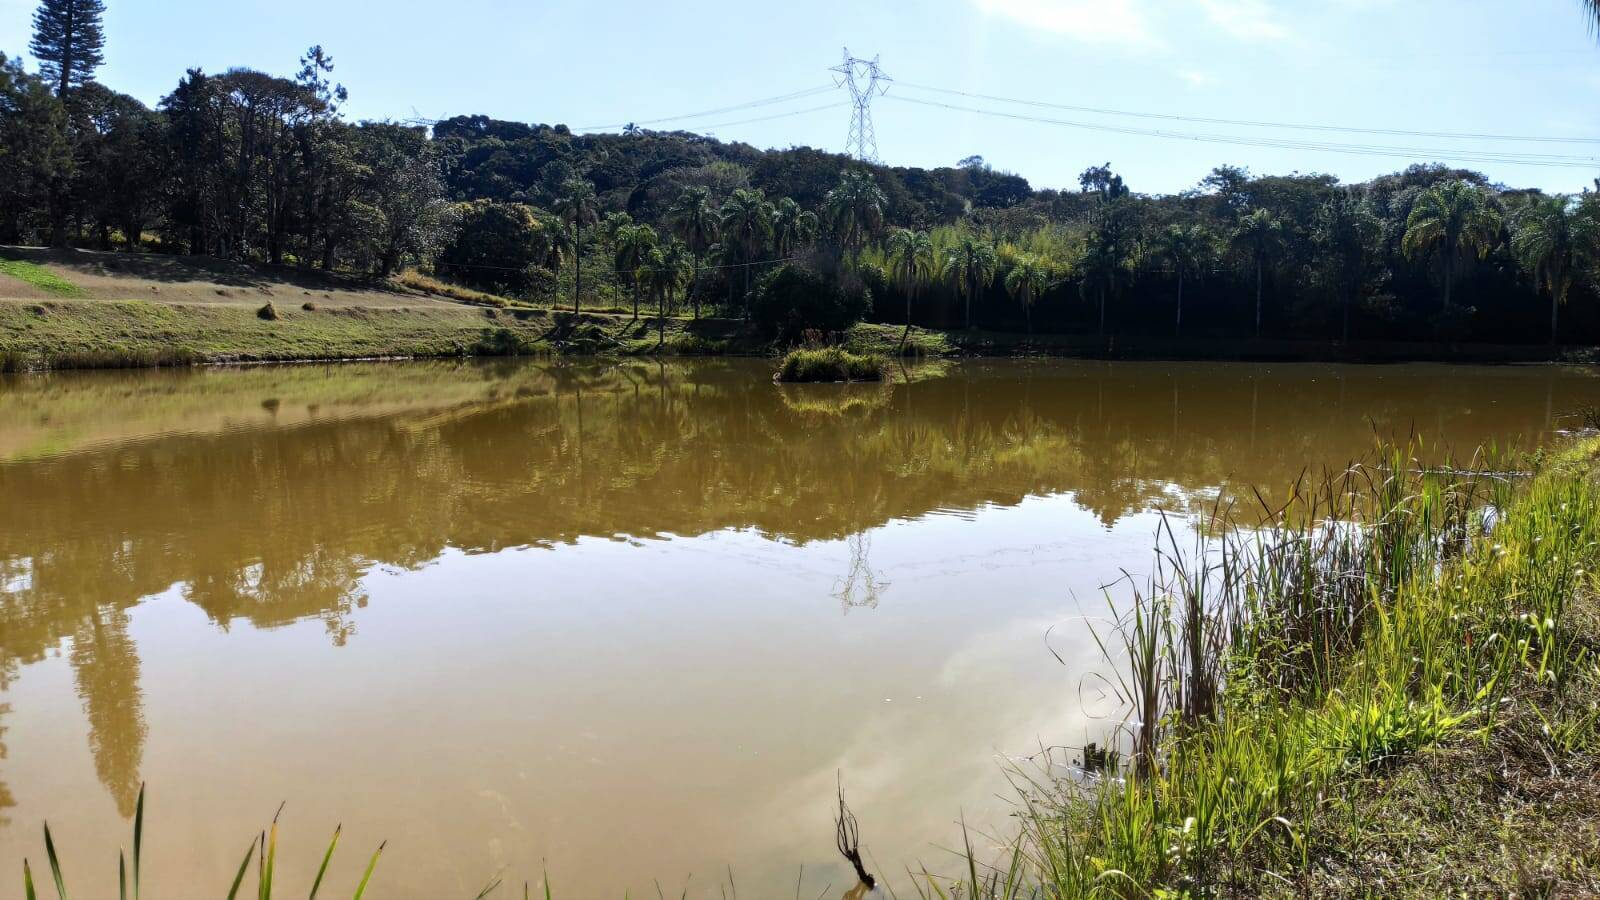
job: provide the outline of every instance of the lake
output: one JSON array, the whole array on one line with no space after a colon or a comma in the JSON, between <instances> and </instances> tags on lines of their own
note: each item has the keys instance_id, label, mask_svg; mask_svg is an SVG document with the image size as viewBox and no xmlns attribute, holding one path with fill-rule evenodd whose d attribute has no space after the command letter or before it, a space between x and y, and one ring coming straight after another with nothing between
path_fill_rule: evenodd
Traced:
<instances>
[{"instance_id":1,"label":"lake","mask_svg":"<svg viewBox=\"0 0 1600 900\"><path fill-rule=\"evenodd\" d=\"M1431 456L1488 442L1534 446L1600 397L1595 370L1542 367L1363 366L981 361L917 370L891 386L775 386L768 360L589 363L531 360L0 376L0 885L16 886L23 856L42 862L41 820L49 818L74 896L114 896L116 849L127 846L137 787L147 782L146 895L222 895L249 841L284 801L278 885L286 896L305 893L333 826L345 829L327 888L347 896L373 847L389 841L372 887L375 896L469 897L500 872L513 885L547 870L557 898L679 895L719 897L731 877L743 897L842 895L852 882L833 848L834 788L841 776L877 872L951 868L962 816L977 830L1005 831L1007 770L1046 748L1102 740L1117 716L1092 630L1105 627L1108 584L1148 572L1160 515L1182 517L1226 498L1283 497L1295 478L1363 456L1378 436L1422 438Z\"/></svg>"}]
</instances>

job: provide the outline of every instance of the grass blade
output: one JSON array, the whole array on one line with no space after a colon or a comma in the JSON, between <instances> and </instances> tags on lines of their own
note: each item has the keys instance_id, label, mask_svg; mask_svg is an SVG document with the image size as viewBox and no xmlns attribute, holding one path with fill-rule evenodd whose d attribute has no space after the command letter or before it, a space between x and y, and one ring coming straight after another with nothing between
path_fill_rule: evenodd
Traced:
<instances>
[{"instance_id":1,"label":"grass blade","mask_svg":"<svg viewBox=\"0 0 1600 900\"><path fill-rule=\"evenodd\" d=\"M253 838L239 867L227 896L227 900L236 900L237 895L243 879L256 848L256 843Z\"/></svg>"},{"instance_id":2,"label":"grass blade","mask_svg":"<svg viewBox=\"0 0 1600 900\"><path fill-rule=\"evenodd\" d=\"M62 873L50 830L46 822L44 828L44 836L48 859L57 891L60 900L67 900L67 894Z\"/></svg>"},{"instance_id":3,"label":"grass blade","mask_svg":"<svg viewBox=\"0 0 1600 900\"><path fill-rule=\"evenodd\" d=\"M127 881L126 858L123 852L119 850L118 884L119 886L119 900L128 900L127 895Z\"/></svg>"},{"instance_id":4,"label":"grass blade","mask_svg":"<svg viewBox=\"0 0 1600 900\"><path fill-rule=\"evenodd\" d=\"M259 900L271 900L272 894L272 886L275 870L276 840L278 832L278 822L285 804L280 804L270 827L270 836L263 851L261 859L263 863L262 871L258 886Z\"/></svg>"},{"instance_id":5,"label":"grass blade","mask_svg":"<svg viewBox=\"0 0 1600 900\"><path fill-rule=\"evenodd\" d=\"M354 894L352 900L360 900L372 876L380 856L386 845L385 840L374 853Z\"/></svg>"},{"instance_id":6,"label":"grass blade","mask_svg":"<svg viewBox=\"0 0 1600 900\"><path fill-rule=\"evenodd\" d=\"M25 900L37 900L37 896L32 879L31 870L27 859L25 857L24 862L24 896Z\"/></svg>"},{"instance_id":7,"label":"grass blade","mask_svg":"<svg viewBox=\"0 0 1600 900\"><path fill-rule=\"evenodd\" d=\"M142 835L144 814L145 786L141 783L136 805L134 828L132 866L132 883L134 900L139 900L140 893L142 846Z\"/></svg>"},{"instance_id":8,"label":"grass blade","mask_svg":"<svg viewBox=\"0 0 1600 900\"><path fill-rule=\"evenodd\" d=\"M315 900L317 894L333 855L342 831L342 823L336 829L323 858L309 895L309 900Z\"/></svg>"}]
</instances>

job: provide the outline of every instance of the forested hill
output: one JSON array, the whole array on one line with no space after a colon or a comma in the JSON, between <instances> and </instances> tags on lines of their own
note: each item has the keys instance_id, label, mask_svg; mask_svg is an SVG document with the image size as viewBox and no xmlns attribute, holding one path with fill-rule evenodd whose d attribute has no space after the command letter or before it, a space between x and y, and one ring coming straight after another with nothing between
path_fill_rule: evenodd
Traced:
<instances>
[{"instance_id":1,"label":"forested hill","mask_svg":"<svg viewBox=\"0 0 1600 900\"><path fill-rule=\"evenodd\" d=\"M862 165L843 155L806 147L765 150L682 131L664 132L633 130L623 134L574 135L565 125L531 125L475 116L458 116L434 124L433 137L441 152L449 191L456 200L495 199L551 208L559 201L564 185L574 177L589 179L606 209L623 211L646 221L664 221L670 207L687 185L703 185L722 197L739 187L754 187L773 197L790 197L806 209L819 209L845 168ZM1024 177L992 170L975 158L966 165L933 169L869 166L887 199L886 222L920 228L956 222L975 210L1011 208L1036 196ZM1053 198L1056 192L1042 192L1039 196Z\"/></svg>"},{"instance_id":2,"label":"forested hill","mask_svg":"<svg viewBox=\"0 0 1600 900\"><path fill-rule=\"evenodd\" d=\"M0 56L0 244L73 245L213 256L392 277L412 270L526 301L751 316L775 338L835 330L857 317L938 327L1197 337L1599 344L1600 199L1496 186L1477 173L1424 162L1357 186L1320 174L1260 175L1222 164L1187 192L1160 196L1141 193L1106 164L1084 168L1075 189L1041 190L974 157L934 170L872 165L809 147L766 150L685 132L572 133L569 128L462 115L429 125L348 120L331 56L313 46L290 77L243 69L185 72L153 109L94 80L98 60L60 49L60 34L34 38L37 73ZM44 0L40 13L57 7L96 24L102 0Z\"/></svg>"}]
</instances>

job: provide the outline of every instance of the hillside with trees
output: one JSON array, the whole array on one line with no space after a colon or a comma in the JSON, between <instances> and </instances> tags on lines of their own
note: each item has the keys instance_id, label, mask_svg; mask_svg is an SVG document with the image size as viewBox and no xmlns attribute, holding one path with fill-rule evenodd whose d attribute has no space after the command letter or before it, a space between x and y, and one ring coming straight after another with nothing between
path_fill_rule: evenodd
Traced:
<instances>
[{"instance_id":1,"label":"hillside with trees","mask_svg":"<svg viewBox=\"0 0 1600 900\"><path fill-rule=\"evenodd\" d=\"M465 286L541 304L740 317L753 314L773 337L830 327L858 312L873 321L938 328L1168 337L1600 344L1596 261L1600 254L1600 195L1566 196L1494 184L1477 172L1424 163L1357 185L1322 174L1263 175L1221 164L1192 189L1171 195L1142 194L1106 164L1085 169L1073 190L1040 189L975 157L936 169L868 165L811 147L764 149L680 131L576 134L564 125L526 124L467 114L428 124L348 120L332 56L314 45L289 76L238 68L215 74L189 69L154 109L95 80L104 42L100 0L44 0L30 47L36 72L0 55L0 243L202 255L388 279L414 269ZM833 287L804 310L786 306L796 284L820 281Z\"/></svg>"}]
</instances>

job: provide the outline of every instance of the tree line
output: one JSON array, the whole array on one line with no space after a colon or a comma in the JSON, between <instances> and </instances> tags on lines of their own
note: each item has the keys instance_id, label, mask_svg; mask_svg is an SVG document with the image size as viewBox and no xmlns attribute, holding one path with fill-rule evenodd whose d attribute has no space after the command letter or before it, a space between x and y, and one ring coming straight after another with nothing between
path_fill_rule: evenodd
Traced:
<instances>
[{"instance_id":1,"label":"tree line","mask_svg":"<svg viewBox=\"0 0 1600 900\"><path fill-rule=\"evenodd\" d=\"M238 67L215 75L191 68L153 109L96 81L103 57L102 0L44 0L35 16L34 72L0 54L0 242L218 256L388 279L414 268L448 281L521 300L628 310L755 317L774 335L835 326L857 316L909 326L1215 337L1600 342L1597 264L1600 256L1600 199L1495 185L1476 172L1427 163L1356 185L1323 174L1259 175L1220 165L1191 190L1168 195L1136 193L1108 164L1085 169L1075 190L1040 189L975 157L934 169L870 165L808 147L767 150L688 133L626 128L619 134L574 135L567 127L460 116L430 124L347 120L332 56L313 45L288 77Z\"/></svg>"}]
</instances>

